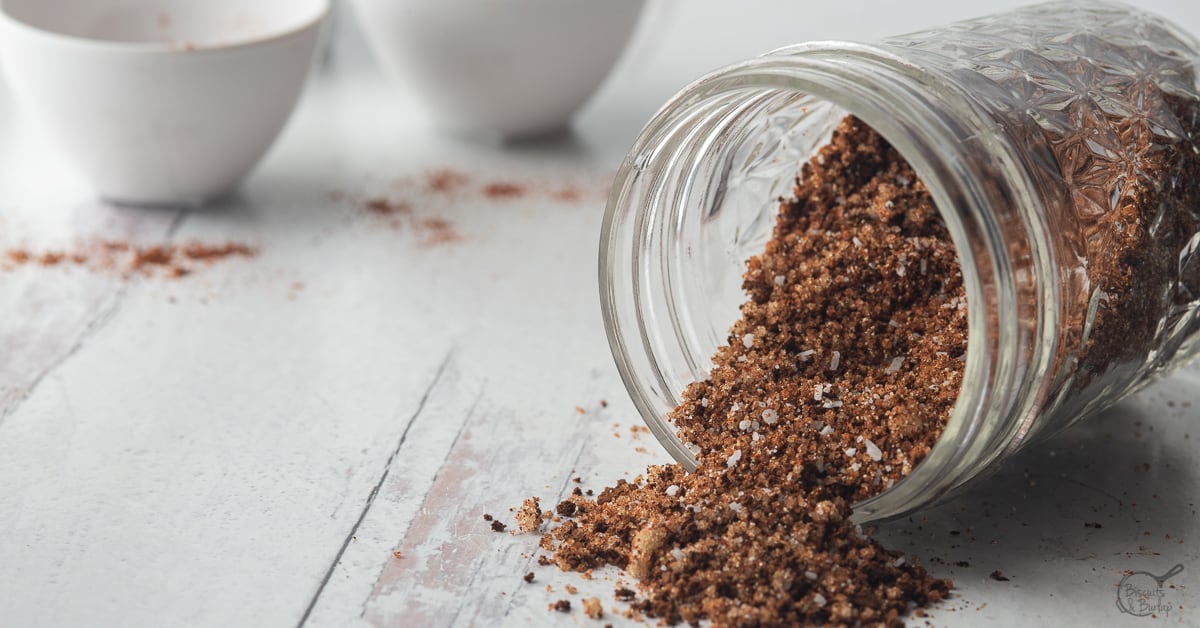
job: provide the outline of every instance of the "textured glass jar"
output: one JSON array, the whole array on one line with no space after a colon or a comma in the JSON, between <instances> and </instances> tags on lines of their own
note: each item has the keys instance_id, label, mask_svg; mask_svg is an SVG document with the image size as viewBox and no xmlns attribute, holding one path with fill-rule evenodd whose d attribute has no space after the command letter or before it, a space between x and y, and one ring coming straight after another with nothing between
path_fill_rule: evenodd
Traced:
<instances>
[{"instance_id":1,"label":"textured glass jar","mask_svg":"<svg viewBox=\"0 0 1200 628\"><path fill-rule=\"evenodd\" d=\"M610 344L628 390L649 427L677 460L694 469L696 458L666 419L687 384L706 377L713 355L739 314L744 261L762 251L774 225L779 198L790 196L794 176L847 113L855 114L886 137L920 174L943 216L958 250L967 290L969 335L964 384L946 429L931 453L907 478L855 507L855 519L869 521L900 516L944 498L1025 444L1104 409L1197 353L1200 291L1200 160L1194 140L1200 112L1194 68L1200 44L1170 23L1122 4L1054 2L867 44L824 41L793 46L717 71L684 89L649 122L619 170L605 217L600 259L601 297Z\"/></svg>"}]
</instances>

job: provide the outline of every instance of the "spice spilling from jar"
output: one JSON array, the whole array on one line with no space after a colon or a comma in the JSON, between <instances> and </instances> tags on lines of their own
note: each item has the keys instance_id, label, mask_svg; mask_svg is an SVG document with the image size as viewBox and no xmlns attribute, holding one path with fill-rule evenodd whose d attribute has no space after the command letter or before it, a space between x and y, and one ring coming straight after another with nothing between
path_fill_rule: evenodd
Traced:
<instances>
[{"instance_id":1,"label":"spice spilling from jar","mask_svg":"<svg viewBox=\"0 0 1200 628\"><path fill-rule=\"evenodd\" d=\"M636 610L672 623L711 619L716 626L875 622L896 623L906 611L940 601L952 583L932 577L914 561L882 547L848 519L852 503L885 490L926 457L944 427L961 385L966 347L966 301L956 253L927 189L895 149L853 116L843 120L831 140L801 171L793 200L782 203L774 233L763 254L749 260L743 283L749 298L725 345L718 350L709 379L690 385L672 416L681 437L696 454L699 468L690 474L680 465L654 466L631 484L622 480L593 499L579 493L569 498L571 515L542 539L562 569L582 571L610 563L640 579Z\"/></svg>"}]
</instances>

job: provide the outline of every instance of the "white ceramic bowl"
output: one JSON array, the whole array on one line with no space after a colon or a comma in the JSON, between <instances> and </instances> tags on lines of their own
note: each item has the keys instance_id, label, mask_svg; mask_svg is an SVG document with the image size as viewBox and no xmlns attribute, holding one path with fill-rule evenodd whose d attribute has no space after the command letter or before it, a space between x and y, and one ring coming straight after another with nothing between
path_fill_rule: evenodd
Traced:
<instances>
[{"instance_id":1,"label":"white ceramic bowl","mask_svg":"<svg viewBox=\"0 0 1200 628\"><path fill-rule=\"evenodd\" d=\"M451 130L509 138L539 134L562 128L601 83L625 47L641 13L644 0L353 0L363 30L376 58L402 88L416 94L437 121Z\"/></svg>"},{"instance_id":2,"label":"white ceramic bowl","mask_svg":"<svg viewBox=\"0 0 1200 628\"><path fill-rule=\"evenodd\" d=\"M19 100L49 128L71 159L89 176L102 197L115 203L147 205L197 205L229 192L249 172L273 142L292 112L310 68L321 24L329 12L329 0L0 0L0 60Z\"/></svg>"}]
</instances>

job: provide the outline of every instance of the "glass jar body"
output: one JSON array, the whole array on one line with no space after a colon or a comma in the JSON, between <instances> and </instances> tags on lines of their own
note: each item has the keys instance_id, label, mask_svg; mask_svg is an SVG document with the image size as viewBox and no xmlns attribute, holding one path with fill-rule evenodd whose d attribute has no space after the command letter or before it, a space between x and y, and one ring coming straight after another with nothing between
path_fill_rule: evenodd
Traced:
<instances>
[{"instance_id":1,"label":"glass jar body","mask_svg":"<svg viewBox=\"0 0 1200 628\"><path fill-rule=\"evenodd\" d=\"M790 196L793 176L849 112L878 130L913 166L931 192L957 247L968 293L969 341L962 392L938 445L905 480L855 507L861 521L904 515L954 492L1035 437L1052 433L1119 400L1197 353L1200 307L1200 158L1196 146L1200 113L1195 67L1200 45L1167 22L1122 5L1059 1L870 44L826 42L792 46L717 72L686 88L650 121L619 171L609 203L601 245L601 296L610 343L627 387L650 428L678 461L693 467L694 456L666 419L687 384L704 377L744 298L739 286L746 259L761 252L773 228L778 198Z\"/></svg>"}]
</instances>

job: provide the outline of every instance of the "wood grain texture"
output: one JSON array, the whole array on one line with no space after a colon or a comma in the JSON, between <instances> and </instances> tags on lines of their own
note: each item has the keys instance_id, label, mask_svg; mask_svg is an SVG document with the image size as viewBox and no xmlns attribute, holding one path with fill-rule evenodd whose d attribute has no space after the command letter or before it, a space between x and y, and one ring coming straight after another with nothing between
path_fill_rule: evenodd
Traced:
<instances>
[{"instance_id":1,"label":"wood grain texture","mask_svg":"<svg viewBox=\"0 0 1200 628\"><path fill-rule=\"evenodd\" d=\"M675 59L663 67L633 58L567 137L515 146L483 146L435 134L412 104L347 57L338 74L318 79L277 147L239 193L220 206L185 214L114 209L91 200L89 189L0 94L0 246L65 246L79 239L245 241L261 248L258 259L223 262L178 281L36 267L0 272L0 626L455 626L600 625L581 616L579 598L599 596L615 624L613 590L622 574L600 569L591 581L536 564L538 536L492 532L482 513L513 523L510 509L536 494L546 510L575 485L598 490L666 458L648 435L630 433L638 420L611 361L599 312L595 260L605 185L639 125L674 90L713 64L817 33L824 27L802 18L810 6L760 1L738 18L763 24L762 10L798 12L749 39L705 43L695 24L723 25L716 4L676 9L637 50ZM889 542L957 581L960 596L934 613L935 624L985 626L1062 623L1144 626L1155 620L1125 616L1114 609L1115 586L1125 570L1164 571L1179 562L1186 569L1173 579L1171 625L1198 625L1189 603L1200 584L1200 533L1195 495L1200 494L1200 410L1191 404L1199 374L1193 367L1113 411L1020 458L975 493L879 530ZM424 184L430 170L450 167L470 174L470 185L453 195L432 194ZM379 195L408 204L413 215L396 221L363 211L362 201ZM886 9L915 27L936 22L935 5ZM420 221L445 220L460 239L434 246ZM521 184L527 195L490 199L479 190L495 181ZM570 615L547 612L548 603L566 597L575 603ZM1002 584L986 577L997 568L1013 579ZM567 186L580 192L574 201L554 194Z\"/></svg>"}]
</instances>

